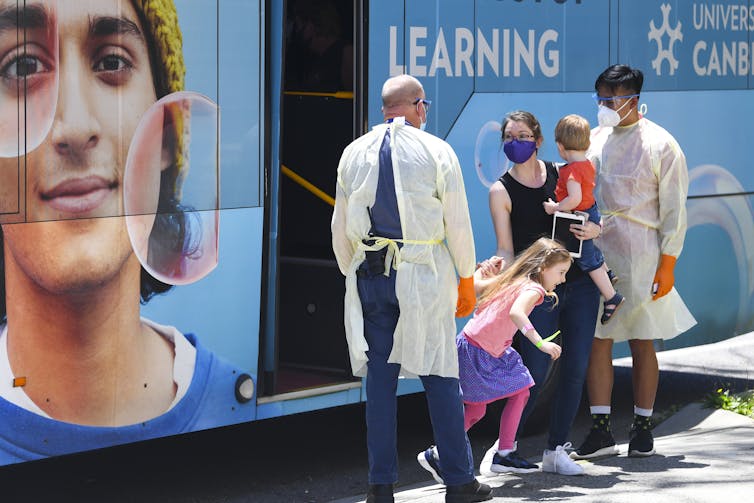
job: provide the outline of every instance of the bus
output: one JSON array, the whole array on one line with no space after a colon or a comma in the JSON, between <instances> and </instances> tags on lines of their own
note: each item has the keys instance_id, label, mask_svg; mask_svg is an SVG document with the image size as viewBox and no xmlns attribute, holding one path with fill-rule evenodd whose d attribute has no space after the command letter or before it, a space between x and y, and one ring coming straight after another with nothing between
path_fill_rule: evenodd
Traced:
<instances>
[{"instance_id":1,"label":"bus","mask_svg":"<svg viewBox=\"0 0 754 503\"><path fill-rule=\"evenodd\" d=\"M154 16L125 0L112 0L119 10L87 17L104 22L88 33L113 53L66 72L72 58L66 36L81 5L70 0L37 0L52 14L44 18L26 2L3 1L0 16L28 19L3 43L14 48L22 34L54 56L5 64L6 76L22 70L39 83L12 96L7 89L0 110L16 118L18 127L1 146L0 165L15 166L12 191L0 189L3 230L8 250L15 225L43 220L32 211L35 155L66 155L76 144L54 140L70 115L69 99L93 100L104 88L124 86L110 120L121 124L119 145L128 146L121 212L104 215L104 219L128 219L129 238L143 269L173 288L142 303L141 322L163 336L171 326L201 352L221 362L224 376L196 422L176 428L156 427L195 392L191 372L177 382L167 412L81 420L76 433L98 437L90 442L58 442L60 423L77 423L49 404L64 400L56 388L35 390L35 375L15 376L13 344L5 351L14 385L0 394L0 416L29 413L45 419L25 424L28 434L57 446L50 452L17 445L1 448L0 465L363 402L365 383L351 374L343 326L344 283L330 246L330 222L338 161L344 146L382 121L380 91L385 78L407 72L420 80L433 103L426 130L451 143L462 165L478 256L484 258L496 250L487 201L488 187L509 168L499 140L504 113L523 108L539 118L546 138L539 157L558 159L551 133L560 116L577 112L595 124L594 79L610 64L623 63L643 69L645 81L641 100L646 116L672 133L684 150L689 168L688 227L684 249L676 267L676 287L698 323L688 332L659 346L662 350L716 342L754 330L754 175L747 167L754 143L747 119L754 106L754 46L748 35L754 27L754 6L723 0L340 0L173 0L177 18ZM163 71L154 61L176 61L162 52L150 31L157 21L173 29L185 66L185 82L156 97L158 119L147 120L154 107L124 105L127 79L141 68L127 45L144 33L156 89ZM182 196L179 212L188 214L205 251L194 262L155 261L151 235L138 231L166 210L155 209L144 194L153 184ZM164 159L165 151L191 154L167 186L165 164L141 174L139 159ZM123 388L111 387L103 392L126 412L137 407ZM7 316L3 315L4 338L13 341L12 283L6 281ZM399 394L421 392L419 380L400 379ZM86 95L76 83L91 73L97 80L96 91ZM0 425L0 445L17 443L17 432ZM92 133L80 148L101 146ZM133 110L147 126L131 127ZM172 370L177 373L178 346L175 342ZM618 345L614 356L628 355L627 346ZM39 30L37 17L55 25Z\"/></svg>"}]
</instances>

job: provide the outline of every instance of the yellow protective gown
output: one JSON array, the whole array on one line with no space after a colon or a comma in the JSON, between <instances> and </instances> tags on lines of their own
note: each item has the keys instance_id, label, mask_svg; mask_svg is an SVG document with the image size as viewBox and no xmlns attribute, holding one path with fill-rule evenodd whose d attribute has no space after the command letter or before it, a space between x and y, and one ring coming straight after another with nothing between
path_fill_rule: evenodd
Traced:
<instances>
[{"instance_id":1,"label":"yellow protective gown","mask_svg":"<svg viewBox=\"0 0 754 503\"><path fill-rule=\"evenodd\" d=\"M588 155L597 169L597 203L603 216L604 226L602 234L595 242L601 248L607 264L620 279L616 287L627 301L607 325L598 325L595 336L620 341L632 339L670 339L692 327L696 322L675 288L657 300L652 300L653 279L662 254L678 257L682 250L686 229L686 200L688 189L688 175L685 157L676 140L664 129L643 117L636 123L627 127L595 128L592 132L591 145Z\"/></svg>"},{"instance_id":2,"label":"yellow protective gown","mask_svg":"<svg viewBox=\"0 0 754 503\"><path fill-rule=\"evenodd\" d=\"M331 226L333 247L340 270L346 276L345 327L353 375L365 377L368 347L363 332L363 318L355 271L364 260L366 246L361 243L368 235L370 224L367 208L374 205L379 171L379 151L387 128L391 129L391 152L398 207L403 235L403 247L395 255L393 263L396 268L396 295L401 309L394 335L393 347L388 362L401 364L401 375L411 377L421 375L458 376L455 315L458 282L456 272L462 277L472 276L475 268L475 250L464 184L458 160L449 143L407 124L402 116L388 124L381 124L353 142L344 150L338 168L335 206Z\"/></svg>"}]
</instances>

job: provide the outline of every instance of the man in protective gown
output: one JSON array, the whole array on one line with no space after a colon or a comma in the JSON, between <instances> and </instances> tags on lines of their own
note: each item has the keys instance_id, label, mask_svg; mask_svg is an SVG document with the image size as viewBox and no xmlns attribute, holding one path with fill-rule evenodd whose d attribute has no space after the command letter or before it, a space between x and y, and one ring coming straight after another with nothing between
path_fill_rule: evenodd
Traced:
<instances>
[{"instance_id":1,"label":"man in protective gown","mask_svg":"<svg viewBox=\"0 0 754 503\"><path fill-rule=\"evenodd\" d=\"M367 503L393 503L393 485L397 480L397 384L399 375L421 378L426 393L436 444L443 463L437 467L447 488L446 503L490 500L491 489L475 479L470 447L464 428L463 410L458 379L455 315L468 316L476 305L472 277L475 267L475 249L461 169L455 153L445 141L423 131L429 104L419 80L405 74L386 80L382 92L384 122L353 142L343 152L338 168L336 200L331 226L333 247L340 270L346 277L345 326L353 375L366 377L366 415L369 464L369 487Z\"/></svg>"},{"instance_id":2,"label":"man in protective gown","mask_svg":"<svg viewBox=\"0 0 754 503\"><path fill-rule=\"evenodd\" d=\"M599 245L621 284L626 300L620 316L607 325L597 325L587 377L587 386L593 425L585 441L571 456L576 459L586 459L619 453L610 426L610 409L613 381L612 352L613 342L628 340L632 356L632 375L634 402L634 418L630 433L629 456L650 456L655 453L650 422L659 381L659 370L653 339L672 339L697 323L674 287L674 266L683 246L686 229L686 198L688 190L688 175L685 157L678 143L666 130L644 117L639 111L638 103L643 81L642 71L623 65L615 65L606 69L595 82L599 126L593 130L588 156L598 170L598 204L604 217L604 229L599 239Z\"/></svg>"}]
</instances>

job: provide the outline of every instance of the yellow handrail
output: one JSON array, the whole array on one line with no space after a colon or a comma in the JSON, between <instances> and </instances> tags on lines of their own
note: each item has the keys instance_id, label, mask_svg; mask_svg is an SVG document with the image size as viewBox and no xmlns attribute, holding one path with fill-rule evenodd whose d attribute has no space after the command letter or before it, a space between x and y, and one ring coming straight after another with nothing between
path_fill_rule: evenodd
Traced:
<instances>
[{"instance_id":1,"label":"yellow handrail","mask_svg":"<svg viewBox=\"0 0 754 503\"><path fill-rule=\"evenodd\" d=\"M281 164L281 169L282 173L319 198L333 207L335 202L333 197L323 191L304 178L294 172L286 166Z\"/></svg>"},{"instance_id":2,"label":"yellow handrail","mask_svg":"<svg viewBox=\"0 0 754 503\"><path fill-rule=\"evenodd\" d=\"M353 99L354 96L352 91L338 91L333 93L329 92L319 92L297 91L285 91L284 94L286 95L301 96L309 96L330 97L340 99Z\"/></svg>"}]
</instances>

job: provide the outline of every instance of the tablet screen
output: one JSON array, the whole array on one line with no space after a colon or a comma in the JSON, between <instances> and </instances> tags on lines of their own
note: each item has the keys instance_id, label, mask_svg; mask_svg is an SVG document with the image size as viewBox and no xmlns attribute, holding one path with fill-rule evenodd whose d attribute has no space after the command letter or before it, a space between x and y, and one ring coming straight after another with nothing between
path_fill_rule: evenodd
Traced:
<instances>
[{"instance_id":1,"label":"tablet screen","mask_svg":"<svg viewBox=\"0 0 754 503\"><path fill-rule=\"evenodd\" d=\"M569 229L570 225L575 223L584 224L585 220L582 216L558 211L554 214L553 223L552 239L556 240L563 244L573 257L578 258L581 256L581 251L582 241L576 238L574 234Z\"/></svg>"}]
</instances>

